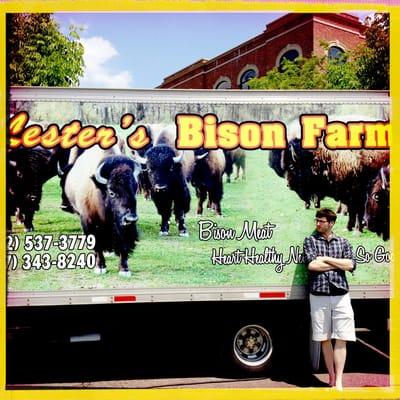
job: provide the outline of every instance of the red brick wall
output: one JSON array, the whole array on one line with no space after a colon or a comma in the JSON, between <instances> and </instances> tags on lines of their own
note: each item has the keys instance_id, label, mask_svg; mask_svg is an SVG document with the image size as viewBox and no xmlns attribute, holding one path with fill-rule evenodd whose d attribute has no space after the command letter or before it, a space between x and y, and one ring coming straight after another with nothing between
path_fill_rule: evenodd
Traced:
<instances>
[{"instance_id":1,"label":"red brick wall","mask_svg":"<svg viewBox=\"0 0 400 400\"><path fill-rule=\"evenodd\" d=\"M289 44L298 44L302 49L303 55L310 56L313 44L312 38L313 34L311 21L305 25L270 41L258 49L243 55L218 68L213 68L216 63L213 61L211 68L207 65L206 69L207 73L205 84L207 88L213 88L215 83L219 77L224 76L229 77L232 83L232 89L238 88L238 81L240 72L248 65L256 65L259 72L259 76L265 75L267 71L275 67L277 57L283 48Z\"/></svg>"},{"instance_id":2,"label":"red brick wall","mask_svg":"<svg viewBox=\"0 0 400 400\"><path fill-rule=\"evenodd\" d=\"M363 40L357 33L341 30L336 26L345 26L347 30L355 31L359 29L358 23L350 20L347 22L334 15L330 16L316 15L313 21L313 14L290 14L273 23L273 29L268 29L263 33L227 52L195 68L179 72L175 76L171 76L160 86L166 88L179 88L190 89L213 88L218 79L224 76L229 78L233 89L237 89L239 75L247 65L254 65L258 68L259 76L264 76L266 72L275 67L278 55L286 46L295 44L301 47L303 56L308 57L313 53L323 55L323 50L320 46L320 41L324 40L328 42L338 41L338 45L350 50ZM324 24L317 21L321 19L327 19Z\"/></svg>"},{"instance_id":3,"label":"red brick wall","mask_svg":"<svg viewBox=\"0 0 400 400\"><path fill-rule=\"evenodd\" d=\"M320 45L320 41L323 40L329 42L338 41L339 47L344 46L346 50L352 49L362 42L363 38L353 33L338 29L334 27L315 21L314 24L314 44L315 54L319 55L323 55L324 51Z\"/></svg>"}]
</instances>

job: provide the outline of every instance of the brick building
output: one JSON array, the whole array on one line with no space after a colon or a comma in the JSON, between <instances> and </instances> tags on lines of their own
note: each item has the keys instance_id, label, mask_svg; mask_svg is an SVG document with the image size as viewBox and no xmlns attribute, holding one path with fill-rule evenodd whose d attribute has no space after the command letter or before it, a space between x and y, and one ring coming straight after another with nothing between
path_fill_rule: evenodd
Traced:
<instances>
[{"instance_id":1,"label":"brick building","mask_svg":"<svg viewBox=\"0 0 400 400\"><path fill-rule=\"evenodd\" d=\"M352 49L364 39L363 33L365 27L358 18L349 14L330 14L316 13L310 14L290 13L270 23L261 34L210 60L202 59L165 78L159 88L200 89L246 89L248 79L263 76L274 67L279 67L284 58L292 60L299 56L309 57L313 54L318 55L323 55L324 49L319 45L322 40L329 44L328 55L334 57L343 52Z\"/></svg>"}]
</instances>

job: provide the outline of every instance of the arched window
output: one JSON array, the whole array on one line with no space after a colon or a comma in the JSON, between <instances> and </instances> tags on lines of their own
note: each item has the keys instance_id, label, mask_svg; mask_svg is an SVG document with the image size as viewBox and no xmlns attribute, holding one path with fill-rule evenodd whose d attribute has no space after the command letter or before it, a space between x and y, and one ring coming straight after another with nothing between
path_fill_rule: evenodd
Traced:
<instances>
[{"instance_id":1,"label":"arched window","mask_svg":"<svg viewBox=\"0 0 400 400\"><path fill-rule=\"evenodd\" d=\"M329 60L340 59L344 53L344 50L341 48L337 46L330 46L328 50L328 58Z\"/></svg>"},{"instance_id":2,"label":"arched window","mask_svg":"<svg viewBox=\"0 0 400 400\"><path fill-rule=\"evenodd\" d=\"M215 89L220 90L227 89L231 89L231 82L228 80L219 80L221 81L217 82L214 88Z\"/></svg>"},{"instance_id":3,"label":"arched window","mask_svg":"<svg viewBox=\"0 0 400 400\"><path fill-rule=\"evenodd\" d=\"M242 74L240 77L239 85L240 89L249 89L249 87L247 83L250 79L257 77L257 72L253 69L249 69L242 73Z\"/></svg>"},{"instance_id":4,"label":"arched window","mask_svg":"<svg viewBox=\"0 0 400 400\"><path fill-rule=\"evenodd\" d=\"M281 71L283 63L285 59L289 61L293 61L297 58L299 57L299 53L297 50L293 49L291 49L283 54L281 57L279 61L279 65L278 69Z\"/></svg>"},{"instance_id":5,"label":"arched window","mask_svg":"<svg viewBox=\"0 0 400 400\"><path fill-rule=\"evenodd\" d=\"M230 78L226 76L220 76L216 81L214 84L213 89L220 90L232 89L232 84Z\"/></svg>"},{"instance_id":6,"label":"arched window","mask_svg":"<svg viewBox=\"0 0 400 400\"><path fill-rule=\"evenodd\" d=\"M275 65L280 71L283 61L286 59L290 61L294 61L297 57L302 57L303 54L302 49L298 44L288 44L279 52L275 61Z\"/></svg>"}]
</instances>

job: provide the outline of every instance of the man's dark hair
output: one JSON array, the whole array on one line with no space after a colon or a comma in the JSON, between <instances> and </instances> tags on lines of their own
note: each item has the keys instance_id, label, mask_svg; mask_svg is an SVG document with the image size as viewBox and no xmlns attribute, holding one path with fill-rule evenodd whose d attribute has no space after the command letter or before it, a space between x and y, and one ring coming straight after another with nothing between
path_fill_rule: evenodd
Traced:
<instances>
[{"instance_id":1,"label":"man's dark hair","mask_svg":"<svg viewBox=\"0 0 400 400\"><path fill-rule=\"evenodd\" d=\"M332 210L328 208L321 208L323 209L319 209L316 213L316 218L327 218L325 219L329 222L336 222L337 217L336 213Z\"/></svg>"}]
</instances>

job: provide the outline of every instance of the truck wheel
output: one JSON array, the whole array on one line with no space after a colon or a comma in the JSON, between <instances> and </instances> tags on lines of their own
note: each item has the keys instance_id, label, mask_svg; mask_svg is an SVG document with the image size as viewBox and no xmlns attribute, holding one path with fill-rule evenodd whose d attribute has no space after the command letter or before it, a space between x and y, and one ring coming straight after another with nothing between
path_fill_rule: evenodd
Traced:
<instances>
[{"instance_id":1,"label":"truck wheel","mask_svg":"<svg viewBox=\"0 0 400 400\"><path fill-rule=\"evenodd\" d=\"M243 371L249 372L253 373L263 371L267 366L270 363L273 350L272 340L270 334L262 325L250 324L240 328L234 335L232 353L233 359L236 365Z\"/></svg>"}]
</instances>

